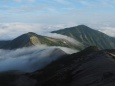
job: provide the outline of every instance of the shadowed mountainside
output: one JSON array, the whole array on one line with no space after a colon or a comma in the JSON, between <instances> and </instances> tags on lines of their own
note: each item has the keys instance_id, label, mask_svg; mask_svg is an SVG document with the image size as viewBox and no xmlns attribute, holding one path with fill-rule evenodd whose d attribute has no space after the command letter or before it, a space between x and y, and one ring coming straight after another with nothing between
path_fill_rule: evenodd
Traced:
<instances>
[{"instance_id":1,"label":"shadowed mountainside","mask_svg":"<svg viewBox=\"0 0 115 86\"><path fill-rule=\"evenodd\" d=\"M99 50L97 47L93 46L94 47L89 47L82 51L74 54L65 56L54 62L49 65L43 69L29 74L17 74L12 75L11 81L7 81L10 79L6 78L7 84L5 85L12 86L114 86L115 84L115 57L109 54L110 53L114 54L115 52L115 50ZM30 85L27 84L30 83ZM3 77L2 80L4 79Z\"/></svg>"}]
</instances>

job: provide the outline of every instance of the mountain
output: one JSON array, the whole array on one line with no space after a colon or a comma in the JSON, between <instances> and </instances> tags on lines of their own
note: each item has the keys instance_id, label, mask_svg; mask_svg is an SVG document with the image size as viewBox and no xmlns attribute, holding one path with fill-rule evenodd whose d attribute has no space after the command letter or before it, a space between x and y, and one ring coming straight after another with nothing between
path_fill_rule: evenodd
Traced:
<instances>
[{"instance_id":1,"label":"mountain","mask_svg":"<svg viewBox=\"0 0 115 86\"><path fill-rule=\"evenodd\" d=\"M37 35L36 33L30 32L25 34L24 34L12 40L8 41L0 41L0 48L3 49L15 49L25 47L31 46L39 44L44 44L50 46L59 46L72 48L76 49L74 48L79 49L81 49L79 45L76 45L66 40L62 39L58 39L45 36Z\"/></svg>"},{"instance_id":2,"label":"mountain","mask_svg":"<svg viewBox=\"0 0 115 86\"><path fill-rule=\"evenodd\" d=\"M71 37L80 42L84 44L86 47L91 46L96 46L100 48L101 49L114 49L115 47L115 38L109 36L103 33L93 29L87 26L83 25L79 25L79 26L72 27L59 30L56 31L52 31L52 33L55 33L65 35Z\"/></svg>"},{"instance_id":3,"label":"mountain","mask_svg":"<svg viewBox=\"0 0 115 86\"><path fill-rule=\"evenodd\" d=\"M100 50L96 47L95 46L91 46L87 48L77 53L76 53L69 55L64 56L56 61L51 63L51 64L44 68L40 70L38 70L32 73L22 74L4 74L0 75L0 84L4 86L6 85L7 86L114 86L115 82L115 50ZM10 77L12 78L9 78Z\"/></svg>"},{"instance_id":4,"label":"mountain","mask_svg":"<svg viewBox=\"0 0 115 86\"><path fill-rule=\"evenodd\" d=\"M0 40L0 49L4 47L5 46L10 44L11 40Z\"/></svg>"},{"instance_id":5,"label":"mountain","mask_svg":"<svg viewBox=\"0 0 115 86\"><path fill-rule=\"evenodd\" d=\"M37 85L40 86L74 86L113 86L111 85L115 84L115 68L114 70L115 64L115 57L112 56L107 53L110 53L104 50L102 51L100 50L96 47L89 47L84 50L81 51L81 52L66 56L59 60L51 64L44 69L38 72L34 73L30 76L34 79L39 81L38 82ZM115 49L114 52L115 54ZM112 51L111 53L113 53Z\"/></svg>"}]
</instances>

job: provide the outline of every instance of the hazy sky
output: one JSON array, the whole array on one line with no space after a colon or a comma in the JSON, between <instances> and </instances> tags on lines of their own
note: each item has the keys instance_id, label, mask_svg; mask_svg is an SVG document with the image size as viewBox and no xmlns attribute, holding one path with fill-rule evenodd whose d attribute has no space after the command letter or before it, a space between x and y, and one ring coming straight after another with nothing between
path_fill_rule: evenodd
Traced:
<instances>
[{"instance_id":1,"label":"hazy sky","mask_svg":"<svg viewBox=\"0 0 115 86\"><path fill-rule=\"evenodd\" d=\"M62 28L61 24L62 25L68 26L74 26L80 24L85 24L89 26L102 31L112 36L115 36L115 14L115 0L0 0L0 37L1 35L1 34L5 34L10 31L13 35L15 33L11 32L15 30L15 32L22 34L23 30L26 32L30 31L35 28L40 28L43 30L41 26L42 25L44 29L44 25L46 25L45 28L46 29L48 25L61 26L57 28ZM39 24L39 26L37 27L33 25L29 26L31 25L29 24ZM21 32L17 31L20 29L21 30ZM53 30L51 27L50 30ZM24 30L26 27L26 31ZM36 31L36 30L32 30L34 31ZM110 31L110 32L107 31L111 30ZM28 27L32 27L30 28ZM54 26L53 28L55 28ZM21 29L19 28L23 28ZM48 27L49 29L49 26Z\"/></svg>"},{"instance_id":2,"label":"hazy sky","mask_svg":"<svg viewBox=\"0 0 115 86\"><path fill-rule=\"evenodd\" d=\"M103 24L108 24L112 26L115 26L114 24L115 20L115 0L0 0L0 22L17 22L32 23L36 23L53 24L58 24L62 23L66 24L71 23L75 23L82 24L89 23L98 24L96 23Z\"/></svg>"}]
</instances>

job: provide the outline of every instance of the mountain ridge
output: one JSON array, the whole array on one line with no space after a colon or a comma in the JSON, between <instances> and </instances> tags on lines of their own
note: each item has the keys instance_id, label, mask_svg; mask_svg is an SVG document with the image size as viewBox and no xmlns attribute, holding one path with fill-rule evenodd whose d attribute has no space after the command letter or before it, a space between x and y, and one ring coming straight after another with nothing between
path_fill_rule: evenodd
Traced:
<instances>
[{"instance_id":1,"label":"mountain ridge","mask_svg":"<svg viewBox=\"0 0 115 86\"><path fill-rule=\"evenodd\" d=\"M39 45L43 44L49 46L60 46L65 47L72 48L76 49L74 48L81 49L79 46L79 45L72 44L72 43L63 39L58 39L45 36L42 36L32 32L27 32L29 33L23 34L14 39L10 41L8 41L4 42L6 41L2 42L1 40L0 44L0 48L3 49L16 49L24 47L34 46L35 45ZM6 44L3 44L4 43Z\"/></svg>"},{"instance_id":2,"label":"mountain ridge","mask_svg":"<svg viewBox=\"0 0 115 86\"><path fill-rule=\"evenodd\" d=\"M0 76L0 84L8 86L17 86L17 85L21 86L25 85L24 86L113 86L115 83L115 56L112 56L107 53L110 53L115 54L115 50L112 49L112 51L110 50L100 50L96 47L95 46L91 46L87 48L77 53L76 53L69 55L64 56L48 65L44 68L40 70L35 71L35 72L23 74L5 74ZM10 76L12 78L7 78ZM24 83L23 81L24 79ZM29 82L29 85L28 84Z\"/></svg>"},{"instance_id":3,"label":"mountain ridge","mask_svg":"<svg viewBox=\"0 0 115 86\"><path fill-rule=\"evenodd\" d=\"M111 49L115 48L115 38L109 36L99 31L93 29L87 26L83 25L79 25L77 26L68 28L62 29L56 31L52 31L51 33L55 33L68 36L73 38L78 41L84 44L86 47L91 46L96 46L100 48L101 49Z\"/></svg>"}]
</instances>

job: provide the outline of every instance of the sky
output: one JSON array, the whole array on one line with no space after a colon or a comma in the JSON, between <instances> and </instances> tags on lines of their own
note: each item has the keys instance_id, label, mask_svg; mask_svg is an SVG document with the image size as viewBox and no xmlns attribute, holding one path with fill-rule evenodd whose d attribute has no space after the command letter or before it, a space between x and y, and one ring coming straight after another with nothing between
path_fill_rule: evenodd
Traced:
<instances>
[{"instance_id":1,"label":"sky","mask_svg":"<svg viewBox=\"0 0 115 86\"><path fill-rule=\"evenodd\" d=\"M37 33L39 34L44 32L63 28L67 27L74 26L81 24L84 24L89 26L93 28L101 31L111 36L115 37L115 23L114 25L115 19L115 0L0 0L0 37L1 35L3 39L5 38L5 34L9 33L9 35L7 35L7 38L12 38L26 32L32 31ZM40 30L35 30L38 29Z\"/></svg>"}]
</instances>

